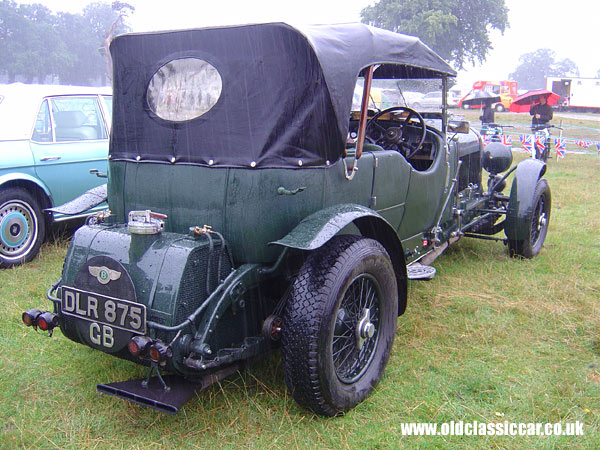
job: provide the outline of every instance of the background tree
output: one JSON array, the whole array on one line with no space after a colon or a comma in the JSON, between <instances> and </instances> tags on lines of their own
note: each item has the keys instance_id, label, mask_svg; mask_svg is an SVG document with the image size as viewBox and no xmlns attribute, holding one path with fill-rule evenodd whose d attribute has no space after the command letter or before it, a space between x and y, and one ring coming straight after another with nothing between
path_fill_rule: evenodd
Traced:
<instances>
[{"instance_id":1,"label":"background tree","mask_svg":"<svg viewBox=\"0 0 600 450\"><path fill-rule=\"evenodd\" d=\"M87 5L82 14L54 13L41 4L20 5L11 0L0 0L0 75L4 75L9 83L18 80L30 83L34 81L41 83L48 81L55 82L56 76L63 84L107 84L106 60L106 40L130 29L122 19L135 9L128 4L116 1L111 4L98 2Z\"/></svg>"},{"instance_id":2,"label":"background tree","mask_svg":"<svg viewBox=\"0 0 600 450\"><path fill-rule=\"evenodd\" d=\"M579 70L574 62L567 58L560 61L555 61L555 52L547 48L539 50L521 55L519 59L519 64L514 72L510 74L510 78L518 81L520 88L529 90L545 88L546 82L546 77L579 76Z\"/></svg>"},{"instance_id":3,"label":"background tree","mask_svg":"<svg viewBox=\"0 0 600 450\"><path fill-rule=\"evenodd\" d=\"M455 67L459 69L467 62L482 63L491 47L489 33L493 28L504 32L508 24L508 11L503 0L379 0L375 5L364 8L361 13L362 21L386 29L418 37L446 60L452 61Z\"/></svg>"},{"instance_id":4,"label":"background tree","mask_svg":"<svg viewBox=\"0 0 600 450\"><path fill-rule=\"evenodd\" d=\"M65 64L69 64L72 59L65 43L60 37L56 29L56 18L49 9L42 5L37 4L29 5L18 5L12 1L1 1L0 6L0 65L0 71L5 70L9 82L14 81L17 75L21 75L26 82L31 82L34 78L44 79L49 75L56 73L57 68Z\"/></svg>"},{"instance_id":5,"label":"background tree","mask_svg":"<svg viewBox=\"0 0 600 450\"><path fill-rule=\"evenodd\" d=\"M112 60L110 54L109 46L112 39L115 36L130 30L130 29L125 23L125 18L135 11L134 7L127 3L114 0L111 6L112 11L111 15L113 20L107 28L107 23L99 23L97 29L97 34L103 30L104 37L100 51L103 55L106 65L106 73L108 78L112 79Z\"/></svg>"}]
</instances>

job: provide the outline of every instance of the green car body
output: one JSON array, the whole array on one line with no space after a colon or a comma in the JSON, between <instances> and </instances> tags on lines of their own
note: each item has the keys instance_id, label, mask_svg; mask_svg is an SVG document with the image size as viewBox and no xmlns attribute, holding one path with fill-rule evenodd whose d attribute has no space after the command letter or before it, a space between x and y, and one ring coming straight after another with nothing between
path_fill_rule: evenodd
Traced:
<instances>
[{"instance_id":1,"label":"green car body","mask_svg":"<svg viewBox=\"0 0 600 450\"><path fill-rule=\"evenodd\" d=\"M149 376L165 371L204 386L281 344L285 380L296 401L321 415L339 415L367 397L381 377L392 346L397 317L406 310L408 278L462 236L485 237L506 229L508 246L515 255L530 257L539 252L548 227L550 200L542 163L532 160L518 165L510 196L502 194L513 155L501 143L483 148L480 137L465 124L448 121L446 107L420 114L405 104L383 111L369 111L369 85L385 80L386 100L403 97L400 81L443 89L445 99L446 79L456 73L426 46L412 38L358 24L308 27L302 31L281 23L119 36L111 45L114 63L114 111L107 190L110 213L100 215L75 233L60 279L47 293L55 308L41 317L35 309L24 313L24 322L47 330L57 325L66 337L105 352L149 366ZM99 390L168 412L177 412L164 390L170 382L155 385L147 381L142 386L100 385ZM361 111L350 112L354 93L359 88L364 91ZM485 190L482 167L491 172Z\"/></svg>"}]
</instances>

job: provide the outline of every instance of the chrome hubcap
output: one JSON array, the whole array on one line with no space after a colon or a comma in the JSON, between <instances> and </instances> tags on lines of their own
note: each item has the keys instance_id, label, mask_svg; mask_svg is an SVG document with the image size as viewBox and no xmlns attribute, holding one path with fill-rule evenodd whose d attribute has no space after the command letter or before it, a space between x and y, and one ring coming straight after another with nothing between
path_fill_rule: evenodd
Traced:
<instances>
[{"instance_id":1,"label":"chrome hubcap","mask_svg":"<svg viewBox=\"0 0 600 450\"><path fill-rule=\"evenodd\" d=\"M37 221L35 214L27 203L16 200L5 203L0 208L0 254L7 258L20 258L29 251L34 240L34 235L37 228Z\"/></svg>"},{"instance_id":2,"label":"chrome hubcap","mask_svg":"<svg viewBox=\"0 0 600 450\"><path fill-rule=\"evenodd\" d=\"M363 274L355 278L345 293L338 310L334 326L331 348L334 368L338 379L345 383L353 383L361 377L367 370L376 352L379 338L379 329L381 309L381 293L379 285L374 277L369 274Z\"/></svg>"},{"instance_id":3,"label":"chrome hubcap","mask_svg":"<svg viewBox=\"0 0 600 450\"><path fill-rule=\"evenodd\" d=\"M362 315L357 324L356 331L357 345L359 349L362 349L365 340L373 337L375 333L375 325L370 322L370 310L364 307Z\"/></svg>"},{"instance_id":4,"label":"chrome hubcap","mask_svg":"<svg viewBox=\"0 0 600 450\"><path fill-rule=\"evenodd\" d=\"M546 214L544 213L542 213L539 218L538 223L538 231L541 231L543 227L545 227L547 223Z\"/></svg>"}]
</instances>

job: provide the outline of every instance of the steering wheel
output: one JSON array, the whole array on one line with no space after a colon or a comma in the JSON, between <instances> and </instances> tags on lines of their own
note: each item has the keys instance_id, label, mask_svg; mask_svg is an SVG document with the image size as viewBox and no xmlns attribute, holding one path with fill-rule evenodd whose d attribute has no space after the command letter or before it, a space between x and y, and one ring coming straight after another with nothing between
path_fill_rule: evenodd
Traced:
<instances>
[{"instance_id":1,"label":"steering wheel","mask_svg":"<svg viewBox=\"0 0 600 450\"><path fill-rule=\"evenodd\" d=\"M396 150L404 154L407 159L413 156L422 146L425 140L426 132L426 126L423 118L415 109L399 106L395 106L379 112L367 122L365 135L369 142L379 145L385 149L392 150ZM385 114L392 113L399 111L408 112L408 116L403 121L400 127L390 127L386 128L377 123L377 119ZM417 144L411 141L407 132L408 124L414 117L419 122L415 125L420 129L420 137ZM376 129L378 134L372 133Z\"/></svg>"}]
</instances>

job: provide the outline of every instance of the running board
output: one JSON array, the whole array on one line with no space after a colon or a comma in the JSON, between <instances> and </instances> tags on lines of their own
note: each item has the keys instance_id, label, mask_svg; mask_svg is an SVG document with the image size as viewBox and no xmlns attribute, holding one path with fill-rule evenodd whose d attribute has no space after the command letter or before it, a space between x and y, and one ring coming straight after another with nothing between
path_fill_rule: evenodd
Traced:
<instances>
[{"instance_id":1,"label":"running board","mask_svg":"<svg viewBox=\"0 0 600 450\"><path fill-rule=\"evenodd\" d=\"M176 414L179 410L194 394L203 390L224 378L236 372L240 367L234 365L202 378L197 382L192 382L176 375L166 375L162 377L169 389L165 389L157 377L150 378L146 387L143 383L146 379L141 379L97 385L98 392L116 397L172 415Z\"/></svg>"}]
</instances>

